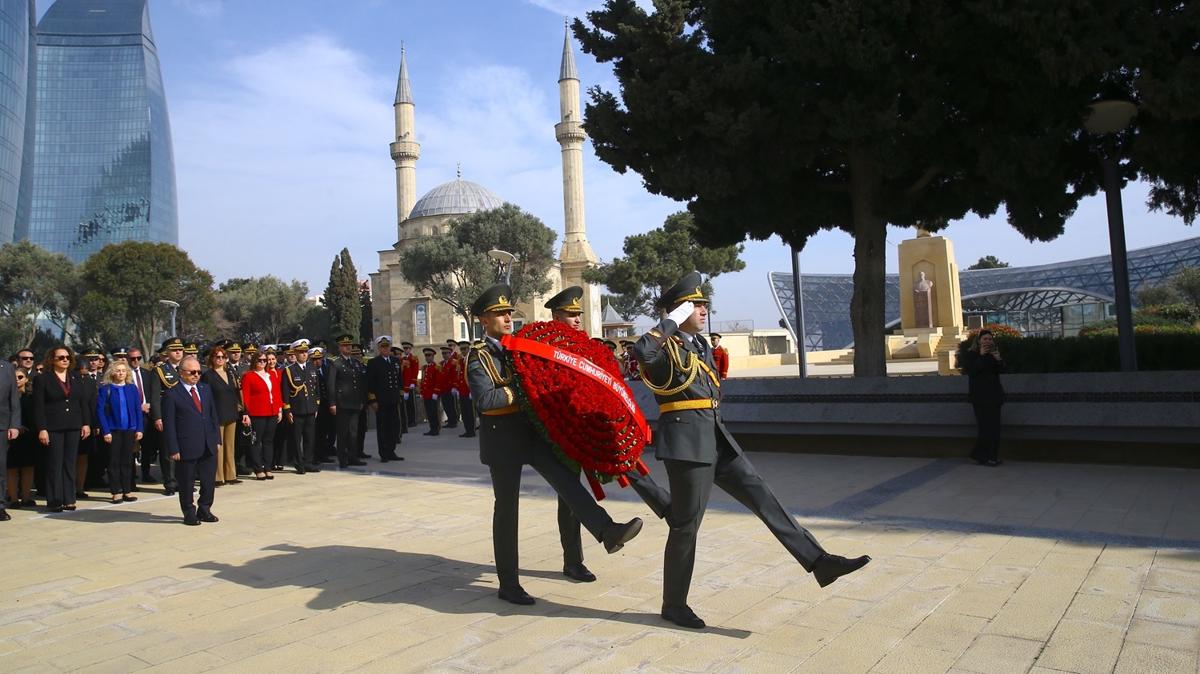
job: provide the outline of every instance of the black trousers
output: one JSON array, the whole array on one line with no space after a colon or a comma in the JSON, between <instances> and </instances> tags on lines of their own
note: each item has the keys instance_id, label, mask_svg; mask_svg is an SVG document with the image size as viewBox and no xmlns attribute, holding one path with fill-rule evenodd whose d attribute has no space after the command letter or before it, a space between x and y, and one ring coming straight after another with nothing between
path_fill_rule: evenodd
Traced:
<instances>
[{"instance_id":1,"label":"black trousers","mask_svg":"<svg viewBox=\"0 0 1200 674\"><path fill-rule=\"evenodd\" d=\"M971 456L979 461L998 460L998 446L1000 437L1002 404L976 403L973 406L977 424L977 440Z\"/></svg>"},{"instance_id":2,"label":"black trousers","mask_svg":"<svg viewBox=\"0 0 1200 674\"><path fill-rule=\"evenodd\" d=\"M322 406L316 415L316 443L315 454L317 459L325 460L335 455L335 450L337 438L335 416L330 414L327 407Z\"/></svg>"},{"instance_id":3,"label":"black trousers","mask_svg":"<svg viewBox=\"0 0 1200 674\"><path fill-rule=\"evenodd\" d=\"M574 516L568 503L560 496L557 501L557 519L560 541L563 551L564 566L583 564L581 525L578 519Z\"/></svg>"},{"instance_id":4,"label":"black trousers","mask_svg":"<svg viewBox=\"0 0 1200 674\"><path fill-rule=\"evenodd\" d=\"M476 431L476 420L474 411L473 400L468 396L460 397L459 402L464 430L464 435L474 435Z\"/></svg>"},{"instance_id":5,"label":"black trousers","mask_svg":"<svg viewBox=\"0 0 1200 674\"><path fill-rule=\"evenodd\" d=\"M405 419L407 426L411 427L416 426L418 422L417 415L416 401L418 397L416 393L410 389L408 399L403 401L405 409Z\"/></svg>"},{"instance_id":6,"label":"black trousers","mask_svg":"<svg viewBox=\"0 0 1200 674\"><path fill-rule=\"evenodd\" d=\"M312 414L293 414L291 428L291 442L295 448L295 466L300 467L306 467L316 462L316 413Z\"/></svg>"},{"instance_id":7,"label":"black trousers","mask_svg":"<svg viewBox=\"0 0 1200 674\"><path fill-rule=\"evenodd\" d=\"M45 460L46 464L45 483L48 509L73 504L77 501L75 495L76 463L80 439L80 429L72 429L63 431L49 431L49 446L45 448Z\"/></svg>"},{"instance_id":8,"label":"black trousers","mask_svg":"<svg viewBox=\"0 0 1200 674\"><path fill-rule=\"evenodd\" d=\"M155 429L154 422L147 419L148 424L143 439L142 463L143 477L147 482L150 478L148 464L155 461L159 464L162 483L166 491L175 490L177 486L174 471L174 463L166 450L166 445L162 432Z\"/></svg>"},{"instance_id":9,"label":"black trousers","mask_svg":"<svg viewBox=\"0 0 1200 674\"><path fill-rule=\"evenodd\" d=\"M515 463L489 465L494 490L493 543L498 577L501 588L518 585L518 514L522 464ZM602 540L603 531L614 522L606 511L598 504L581 484L578 475L569 469L556 458L549 447L533 449L530 464L555 490L573 515L597 541Z\"/></svg>"},{"instance_id":10,"label":"black trousers","mask_svg":"<svg viewBox=\"0 0 1200 674\"><path fill-rule=\"evenodd\" d=\"M399 425L400 421L398 403L381 403L377 403L376 414L376 433L379 450L380 458L392 459L396 458L395 447L399 440Z\"/></svg>"},{"instance_id":11,"label":"black trousers","mask_svg":"<svg viewBox=\"0 0 1200 674\"><path fill-rule=\"evenodd\" d=\"M358 456L357 445L357 433L360 410L347 408L343 406L338 406L337 413L333 415L336 428L336 446L338 465L345 468L352 460L357 460Z\"/></svg>"},{"instance_id":12,"label":"black trousers","mask_svg":"<svg viewBox=\"0 0 1200 674\"><path fill-rule=\"evenodd\" d=\"M248 453L249 467L255 472L272 471L274 466L274 443L276 429L278 422L275 416L256 416L251 418L251 427L253 431L253 436Z\"/></svg>"},{"instance_id":13,"label":"black trousers","mask_svg":"<svg viewBox=\"0 0 1200 674\"><path fill-rule=\"evenodd\" d=\"M273 457L274 465L279 466L285 466L294 455L294 448L292 442L291 424L287 419L287 415L283 414L281 418L276 424L273 441Z\"/></svg>"},{"instance_id":14,"label":"black trousers","mask_svg":"<svg viewBox=\"0 0 1200 674\"><path fill-rule=\"evenodd\" d=\"M176 462L176 475L179 485L178 495L182 512L185 518L195 517L197 513L197 506L193 504L193 488L197 479L200 483L198 509L199 513L210 513L214 501L216 468L216 458L214 454L209 453L198 459L188 460L181 460Z\"/></svg>"},{"instance_id":15,"label":"black trousers","mask_svg":"<svg viewBox=\"0 0 1200 674\"><path fill-rule=\"evenodd\" d=\"M369 411L369 407L364 407L359 411L356 433L356 441L355 450L360 457L368 457L364 450L365 446L365 438L369 423L368 415Z\"/></svg>"},{"instance_id":16,"label":"black trousers","mask_svg":"<svg viewBox=\"0 0 1200 674\"><path fill-rule=\"evenodd\" d=\"M108 476L109 492L113 495L132 492L133 488L132 460L136 432L129 430L124 431L114 430L112 434L112 442L108 444L109 453Z\"/></svg>"},{"instance_id":17,"label":"black trousers","mask_svg":"<svg viewBox=\"0 0 1200 674\"><path fill-rule=\"evenodd\" d=\"M783 507L746 456L735 452L718 430L719 457L714 464L706 464L668 459L664 460L670 482L671 514L668 518L669 530L664 556L664 607L680 607L686 605L695 562L696 539L713 485L717 485L756 515L805 569L810 572L824 550L808 531L799 525Z\"/></svg>"},{"instance_id":18,"label":"black trousers","mask_svg":"<svg viewBox=\"0 0 1200 674\"><path fill-rule=\"evenodd\" d=\"M441 412L438 401L433 399L424 399L424 405L427 418L429 425L429 433L436 434L440 433L441 423Z\"/></svg>"},{"instance_id":19,"label":"black trousers","mask_svg":"<svg viewBox=\"0 0 1200 674\"><path fill-rule=\"evenodd\" d=\"M441 400L442 406L446 414L446 428L453 428L457 426L459 417L458 406L458 399L448 392L441 396Z\"/></svg>"}]
</instances>

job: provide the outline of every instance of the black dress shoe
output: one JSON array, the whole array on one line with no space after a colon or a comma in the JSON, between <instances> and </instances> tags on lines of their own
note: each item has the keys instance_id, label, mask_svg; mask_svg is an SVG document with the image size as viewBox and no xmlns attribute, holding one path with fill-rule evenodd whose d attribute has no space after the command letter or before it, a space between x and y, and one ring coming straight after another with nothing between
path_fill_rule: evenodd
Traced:
<instances>
[{"instance_id":1,"label":"black dress shoe","mask_svg":"<svg viewBox=\"0 0 1200 674\"><path fill-rule=\"evenodd\" d=\"M459 435L459 437L463 438L467 438L476 437L476 433L464 433Z\"/></svg>"},{"instance_id":2,"label":"black dress shoe","mask_svg":"<svg viewBox=\"0 0 1200 674\"><path fill-rule=\"evenodd\" d=\"M851 559L826 553L821 556L817 561L812 572L815 578L821 587L826 587L840 577L853 572L861 568L871 561L870 557L866 555Z\"/></svg>"},{"instance_id":3,"label":"black dress shoe","mask_svg":"<svg viewBox=\"0 0 1200 674\"><path fill-rule=\"evenodd\" d=\"M363 466L367 465L366 462L359 460L353 460L347 465L354 466Z\"/></svg>"},{"instance_id":4,"label":"black dress shoe","mask_svg":"<svg viewBox=\"0 0 1200 674\"><path fill-rule=\"evenodd\" d=\"M296 466L295 469L295 473L299 475L303 475L306 474L306 468L302 466Z\"/></svg>"},{"instance_id":5,"label":"black dress shoe","mask_svg":"<svg viewBox=\"0 0 1200 674\"><path fill-rule=\"evenodd\" d=\"M525 591L520 585L513 587L501 588L498 593L499 598L508 602L519 605L531 605L535 604L535 599Z\"/></svg>"},{"instance_id":6,"label":"black dress shoe","mask_svg":"<svg viewBox=\"0 0 1200 674\"><path fill-rule=\"evenodd\" d=\"M310 472L321 472L321 467L317 464L311 464L305 467Z\"/></svg>"},{"instance_id":7,"label":"black dress shoe","mask_svg":"<svg viewBox=\"0 0 1200 674\"><path fill-rule=\"evenodd\" d=\"M0 508L0 521L9 521L12 519L10 515L5 508Z\"/></svg>"},{"instance_id":8,"label":"black dress shoe","mask_svg":"<svg viewBox=\"0 0 1200 674\"><path fill-rule=\"evenodd\" d=\"M391 460L387 457L381 457L380 460L381 463L387 463Z\"/></svg>"},{"instance_id":9,"label":"black dress shoe","mask_svg":"<svg viewBox=\"0 0 1200 674\"><path fill-rule=\"evenodd\" d=\"M691 608L685 605L681 607L663 607L661 614L662 618L679 626L692 629L700 629L706 626L705 622L699 617L694 612Z\"/></svg>"},{"instance_id":10,"label":"black dress shoe","mask_svg":"<svg viewBox=\"0 0 1200 674\"><path fill-rule=\"evenodd\" d=\"M214 523L219 521L219 518L210 512L205 512L197 514L198 519L203 522L207 522Z\"/></svg>"},{"instance_id":11,"label":"black dress shoe","mask_svg":"<svg viewBox=\"0 0 1200 674\"><path fill-rule=\"evenodd\" d=\"M608 553L611 554L620 550L624 545L635 537L640 533L643 524L641 519L636 517L626 523L613 523L606 528L603 533L603 543Z\"/></svg>"},{"instance_id":12,"label":"black dress shoe","mask_svg":"<svg viewBox=\"0 0 1200 674\"><path fill-rule=\"evenodd\" d=\"M235 484L239 484L243 481L242 480L235 478L236 479L229 480L225 483L231 485Z\"/></svg>"},{"instance_id":13,"label":"black dress shoe","mask_svg":"<svg viewBox=\"0 0 1200 674\"><path fill-rule=\"evenodd\" d=\"M201 521L195 517L186 517L183 519L183 523L188 526L199 526L201 523Z\"/></svg>"},{"instance_id":14,"label":"black dress shoe","mask_svg":"<svg viewBox=\"0 0 1200 674\"><path fill-rule=\"evenodd\" d=\"M47 512L56 513L60 513L64 511L64 506L47 506Z\"/></svg>"},{"instance_id":15,"label":"black dress shoe","mask_svg":"<svg viewBox=\"0 0 1200 674\"><path fill-rule=\"evenodd\" d=\"M163 493L163 495L168 497L176 495L176 491L171 489L165 489Z\"/></svg>"},{"instance_id":16,"label":"black dress shoe","mask_svg":"<svg viewBox=\"0 0 1200 674\"><path fill-rule=\"evenodd\" d=\"M581 582L594 582L596 577L583 563L564 566L563 574L572 579Z\"/></svg>"},{"instance_id":17,"label":"black dress shoe","mask_svg":"<svg viewBox=\"0 0 1200 674\"><path fill-rule=\"evenodd\" d=\"M439 435L439 432L430 431L426 431L423 435L428 436L435 436Z\"/></svg>"},{"instance_id":18,"label":"black dress shoe","mask_svg":"<svg viewBox=\"0 0 1200 674\"><path fill-rule=\"evenodd\" d=\"M989 467L996 467L1001 466L1003 462L998 459L990 459L983 463Z\"/></svg>"}]
</instances>

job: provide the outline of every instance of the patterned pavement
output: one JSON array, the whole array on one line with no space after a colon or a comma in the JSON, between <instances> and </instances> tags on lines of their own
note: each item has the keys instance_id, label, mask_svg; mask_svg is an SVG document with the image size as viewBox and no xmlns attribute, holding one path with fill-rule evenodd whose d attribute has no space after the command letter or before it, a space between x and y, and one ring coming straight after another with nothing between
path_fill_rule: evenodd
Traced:
<instances>
[{"instance_id":1,"label":"patterned pavement","mask_svg":"<svg viewBox=\"0 0 1200 674\"><path fill-rule=\"evenodd\" d=\"M52 516L18 509L0 531L0 672L374 671L967 672L1200 672L1200 471L1173 468L1019 463L988 470L959 460L752 453L752 459L786 505L831 552L875 558L866 569L821 590L753 517L718 490L703 527L690 604L710 625L703 631L680 630L658 618L666 527L630 491L612 487L604 504L618 521L638 515L647 521L641 536L613 556L585 537L586 562L600 580L586 585L563 578L553 495L535 474L527 473L521 524L522 583L539 602L528 608L498 601L490 544L491 491L472 440L408 434L400 451L408 461L220 487L214 509L221 523L182 527L176 500L146 491L138 503L112 506L98 496L73 513ZM660 463L650 461L656 476L666 482Z\"/></svg>"}]
</instances>

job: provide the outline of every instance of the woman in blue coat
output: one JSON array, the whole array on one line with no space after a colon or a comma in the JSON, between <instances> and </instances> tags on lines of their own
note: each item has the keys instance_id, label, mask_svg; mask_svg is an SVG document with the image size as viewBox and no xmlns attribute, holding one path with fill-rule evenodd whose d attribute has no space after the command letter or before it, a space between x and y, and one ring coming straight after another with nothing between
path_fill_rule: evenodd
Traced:
<instances>
[{"instance_id":1,"label":"woman in blue coat","mask_svg":"<svg viewBox=\"0 0 1200 674\"><path fill-rule=\"evenodd\" d=\"M137 387L129 384L131 374L125 361L116 361L107 370L97 396L97 416L103 441L110 445L108 473L108 479L112 503L130 502L138 500L131 493L133 489L133 452L136 442L143 437L143 418L141 400Z\"/></svg>"}]
</instances>

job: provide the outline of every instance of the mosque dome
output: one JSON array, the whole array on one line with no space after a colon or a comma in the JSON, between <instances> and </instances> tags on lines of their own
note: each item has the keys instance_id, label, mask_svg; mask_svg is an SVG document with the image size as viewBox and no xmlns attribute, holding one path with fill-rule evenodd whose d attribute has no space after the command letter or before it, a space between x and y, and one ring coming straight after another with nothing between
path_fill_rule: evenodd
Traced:
<instances>
[{"instance_id":1,"label":"mosque dome","mask_svg":"<svg viewBox=\"0 0 1200 674\"><path fill-rule=\"evenodd\" d=\"M504 202L488 189L476 183L459 178L434 187L417 201L409 214L408 219L440 215L461 215L483 210L488 210L502 206Z\"/></svg>"}]
</instances>

